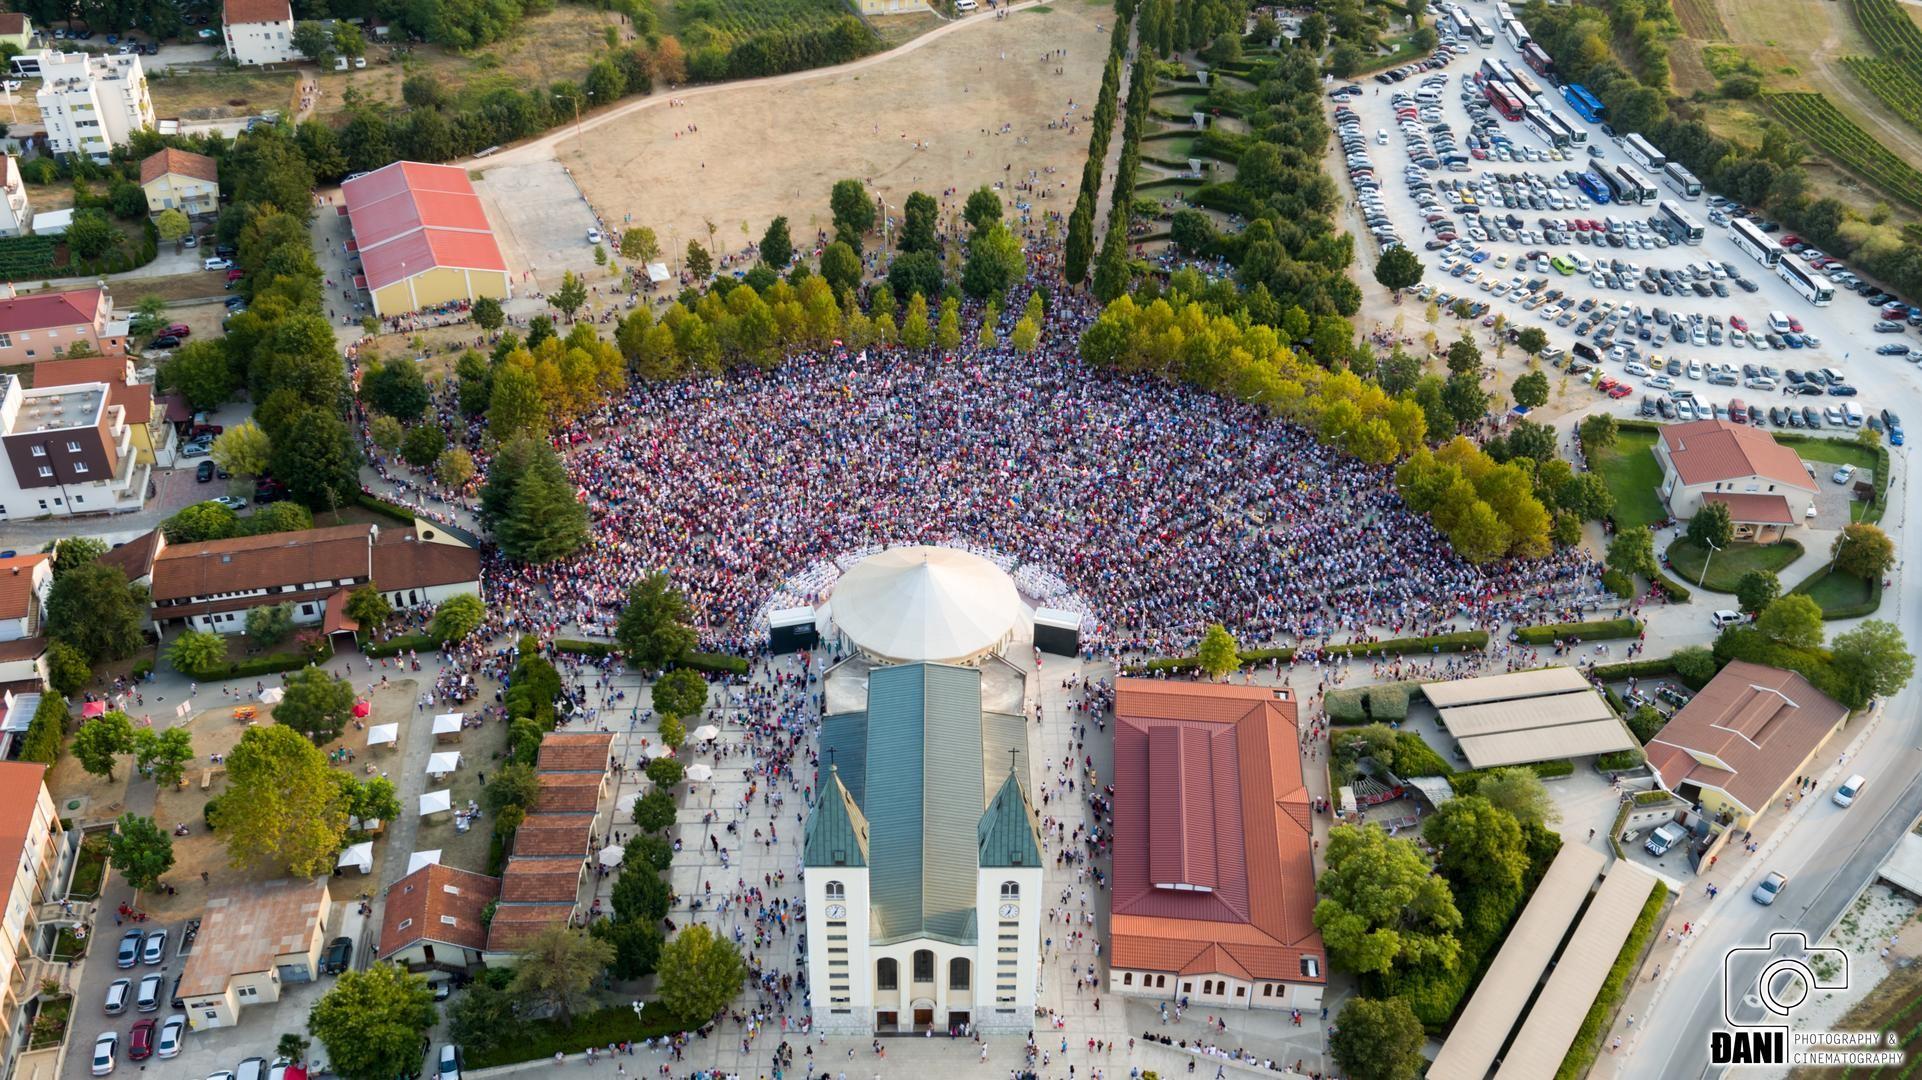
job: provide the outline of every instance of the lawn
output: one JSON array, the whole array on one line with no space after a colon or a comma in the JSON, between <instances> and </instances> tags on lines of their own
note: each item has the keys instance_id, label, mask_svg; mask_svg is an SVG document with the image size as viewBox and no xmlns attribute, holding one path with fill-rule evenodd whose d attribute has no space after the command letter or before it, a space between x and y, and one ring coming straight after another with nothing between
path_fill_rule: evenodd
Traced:
<instances>
[{"instance_id":1,"label":"lawn","mask_svg":"<svg viewBox=\"0 0 1922 1080\"><path fill-rule=\"evenodd\" d=\"M1794 588L1794 592L1803 593L1815 600L1822 609L1825 618L1853 618L1871 614L1879 607L1882 591L1876 584L1850 574L1824 568Z\"/></svg>"},{"instance_id":2,"label":"lawn","mask_svg":"<svg viewBox=\"0 0 1922 1080\"><path fill-rule=\"evenodd\" d=\"M1658 494L1662 469L1651 451L1658 435L1654 431L1621 430L1614 446L1597 455L1591 465L1602 477L1615 502L1613 515L1618 529L1641 528L1666 519L1669 515Z\"/></svg>"},{"instance_id":3,"label":"lawn","mask_svg":"<svg viewBox=\"0 0 1922 1080\"><path fill-rule=\"evenodd\" d=\"M1742 577L1751 570L1779 571L1791 564L1803 554L1803 547L1793 540L1766 545L1736 543L1714 554L1709 563L1707 577L1703 578L1704 550L1686 539L1679 539L1666 552L1677 574L1685 584L1723 593L1734 593Z\"/></svg>"},{"instance_id":4,"label":"lawn","mask_svg":"<svg viewBox=\"0 0 1922 1080\"><path fill-rule=\"evenodd\" d=\"M149 83L157 114L192 120L200 120L255 115L272 109L288 114L294 106L294 94L301 76L296 72L237 72L197 73L172 76L156 73L149 75Z\"/></svg>"}]
</instances>

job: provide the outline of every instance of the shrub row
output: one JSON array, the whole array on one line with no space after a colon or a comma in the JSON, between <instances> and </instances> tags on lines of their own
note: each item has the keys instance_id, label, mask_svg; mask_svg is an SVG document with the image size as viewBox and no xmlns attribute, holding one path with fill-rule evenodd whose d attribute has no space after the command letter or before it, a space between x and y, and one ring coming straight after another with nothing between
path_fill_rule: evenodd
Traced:
<instances>
[{"instance_id":1,"label":"shrub row","mask_svg":"<svg viewBox=\"0 0 1922 1080\"><path fill-rule=\"evenodd\" d=\"M1859 603L1821 607L1824 621L1864 617L1876 612L1881 605L1884 586L1880 575L1868 583L1868 597ZM1817 571L1792 589L1792 593L1808 594L1832 573L1842 573L1825 568Z\"/></svg>"},{"instance_id":2,"label":"shrub row","mask_svg":"<svg viewBox=\"0 0 1922 1080\"><path fill-rule=\"evenodd\" d=\"M595 1046L601 1048L621 1042L633 1043L652 1038L680 1033L694 1027L675 1017L657 1001L649 1001L638 1015L631 1006L623 1004L576 1016L571 1025L563 1025L553 1018L521 1020L515 1024L514 1037L484 1051L469 1050L466 1054L465 1068L473 1070L553 1058L557 1053L574 1054Z\"/></svg>"},{"instance_id":3,"label":"shrub row","mask_svg":"<svg viewBox=\"0 0 1922 1080\"><path fill-rule=\"evenodd\" d=\"M1594 767L1605 772L1620 772L1639 768L1647 761L1644 752L1638 749L1631 749L1597 756Z\"/></svg>"},{"instance_id":4,"label":"shrub row","mask_svg":"<svg viewBox=\"0 0 1922 1080\"><path fill-rule=\"evenodd\" d=\"M304 653L283 653L244 659L193 671L190 676L196 681L207 682L227 679L242 678L299 670L312 664L324 664L334 656L331 646L325 646L317 658L311 659Z\"/></svg>"},{"instance_id":5,"label":"shrub row","mask_svg":"<svg viewBox=\"0 0 1922 1080\"><path fill-rule=\"evenodd\" d=\"M1316 650L1319 654L1335 656L1375 656L1391 654L1459 652L1486 649L1488 638L1486 631L1463 631L1424 637L1386 639L1378 641L1334 644ZM1194 669L1198 660L1191 656L1153 658L1126 670L1130 674L1146 672ZM1268 649L1242 650L1238 653L1243 665L1275 660L1291 662L1297 650L1294 646Z\"/></svg>"},{"instance_id":6,"label":"shrub row","mask_svg":"<svg viewBox=\"0 0 1922 1080\"><path fill-rule=\"evenodd\" d=\"M1329 691L1325 697L1325 710L1332 723L1339 724L1358 724L1379 721L1397 721L1406 718L1411 697L1421 685L1413 680Z\"/></svg>"},{"instance_id":7,"label":"shrub row","mask_svg":"<svg viewBox=\"0 0 1922 1080\"><path fill-rule=\"evenodd\" d=\"M440 639L430 633L403 635L378 642L372 642L363 639L360 643L360 649L363 655L372 658L391 657L407 651L437 651L442 643Z\"/></svg>"},{"instance_id":8,"label":"shrub row","mask_svg":"<svg viewBox=\"0 0 1922 1080\"><path fill-rule=\"evenodd\" d=\"M1640 965L1642 955L1656 929L1668 898L1666 885L1658 882L1651 890L1642 910L1609 971L1570 1048L1555 1076L1555 1080L1574 1080L1587 1074L1601 1048L1609 1021L1625 996L1629 978Z\"/></svg>"},{"instance_id":9,"label":"shrub row","mask_svg":"<svg viewBox=\"0 0 1922 1080\"><path fill-rule=\"evenodd\" d=\"M1642 631L1642 622L1632 618L1615 619L1555 624L1521 628L1516 633L1516 639L1525 644L1536 645L1548 644L1558 640L1596 641L1635 637Z\"/></svg>"},{"instance_id":10,"label":"shrub row","mask_svg":"<svg viewBox=\"0 0 1922 1080\"><path fill-rule=\"evenodd\" d=\"M1575 770L1574 761L1567 759L1553 759L1520 766L1507 766L1525 768L1544 780L1561 778L1572 775ZM1463 796L1474 794L1478 789L1481 780L1497 770L1491 768L1448 773L1448 779L1456 794Z\"/></svg>"},{"instance_id":11,"label":"shrub row","mask_svg":"<svg viewBox=\"0 0 1922 1080\"><path fill-rule=\"evenodd\" d=\"M689 653L678 661L677 666L684 667L711 674L723 674L746 675L749 670L749 662L745 658L726 654L704 653Z\"/></svg>"},{"instance_id":12,"label":"shrub row","mask_svg":"<svg viewBox=\"0 0 1922 1080\"><path fill-rule=\"evenodd\" d=\"M554 648L560 652L602 659L616 651L617 646L609 642L600 642L577 639L556 639L553 643Z\"/></svg>"},{"instance_id":13,"label":"shrub row","mask_svg":"<svg viewBox=\"0 0 1922 1080\"><path fill-rule=\"evenodd\" d=\"M363 508L406 525L412 525L416 521L414 512L399 505L364 492L358 497L357 504Z\"/></svg>"}]
</instances>

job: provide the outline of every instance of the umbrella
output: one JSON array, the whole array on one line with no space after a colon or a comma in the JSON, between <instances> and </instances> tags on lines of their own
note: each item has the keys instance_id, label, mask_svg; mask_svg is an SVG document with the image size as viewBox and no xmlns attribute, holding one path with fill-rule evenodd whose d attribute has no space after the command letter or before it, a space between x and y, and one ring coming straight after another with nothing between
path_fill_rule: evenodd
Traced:
<instances>
[{"instance_id":1,"label":"umbrella","mask_svg":"<svg viewBox=\"0 0 1922 1080\"><path fill-rule=\"evenodd\" d=\"M686 778L692 781L709 781L712 777L712 769L708 764L698 763L687 768L685 774Z\"/></svg>"},{"instance_id":2,"label":"umbrella","mask_svg":"<svg viewBox=\"0 0 1922 1080\"><path fill-rule=\"evenodd\" d=\"M610 845L600 850L598 857L600 865L611 867L620 865L624 857L624 847L620 845Z\"/></svg>"},{"instance_id":3,"label":"umbrella","mask_svg":"<svg viewBox=\"0 0 1922 1080\"><path fill-rule=\"evenodd\" d=\"M704 724L691 731L691 737L698 742L712 741L718 737L719 732L717 726Z\"/></svg>"},{"instance_id":4,"label":"umbrella","mask_svg":"<svg viewBox=\"0 0 1922 1080\"><path fill-rule=\"evenodd\" d=\"M371 708L370 703L365 699L357 700L353 708L353 715L358 718L364 718L369 715Z\"/></svg>"}]
</instances>

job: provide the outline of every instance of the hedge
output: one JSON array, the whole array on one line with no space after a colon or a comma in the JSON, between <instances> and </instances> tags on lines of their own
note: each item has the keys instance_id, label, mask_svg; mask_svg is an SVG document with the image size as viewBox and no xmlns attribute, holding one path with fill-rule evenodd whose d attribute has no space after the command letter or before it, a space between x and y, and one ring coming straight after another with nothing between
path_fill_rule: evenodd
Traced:
<instances>
[{"instance_id":1,"label":"hedge","mask_svg":"<svg viewBox=\"0 0 1922 1080\"><path fill-rule=\"evenodd\" d=\"M1857 603L1821 607L1824 621L1842 619L1864 617L1876 612L1881 604L1884 587L1882 577L1878 575L1867 583L1868 598ZM1832 576L1851 577L1838 570L1831 570L1826 567L1818 570L1791 589L1790 593L1810 594L1828 578Z\"/></svg>"},{"instance_id":2,"label":"hedge","mask_svg":"<svg viewBox=\"0 0 1922 1080\"><path fill-rule=\"evenodd\" d=\"M615 644L607 642L599 642L576 639L554 639L553 646L556 651L597 658L603 658L615 652L617 648Z\"/></svg>"},{"instance_id":3,"label":"hedge","mask_svg":"<svg viewBox=\"0 0 1922 1080\"><path fill-rule=\"evenodd\" d=\"M1330 720L1337 724L1355 724L1406 719L1411 694L1419 684L1413 680L1329 691L1325 697L1325 709Z\"/></svg>"},{"instance_id":4,"label":"hedge","mask_svg":"<svg viewBox=\"0 0 1922 1080\"><path fill-rule=\"evenodd\" d=\"M388 517L402 524L413 525L416 520L415 513L407 508L364 492L358 496L357 505L372 512Z\"/></svg>"},{"instance_id":5,"label":"hedge","mask_svg":"<svg viewBox=\"0 0 1922 1080\"><path fill-rule=\"evenodd\" d=\"M1608 1024L1626 995L1630 978L1640 966L1643 955L1656 929L1668 899L1667 886L1659 882L1653 886L1641 912L1631 930L1555 1076L1555 1080L1577 1080L1588 1073L1602 1047Z\"/></svg>"},{"instance_id":6,"label":"hedge","mask_svg":"<svg viewBox=\"0 0 1922 1080\"><path fill-rule=\"evenodd\" d=\"M724 674L747 675L750 666L747 659L733 655L710 653L689 653L681 658L675 666L688 668L712 674Z\"/></svg>"},{"instance_id":7,"label":"hedge","mask_svg":"<svg viewBox=\"0 0 1922 1080\"><path fill-rule=\"evenodd\" d=\"M1457 795L1466 796L1476 792L1482 779L1501 768L1525 768L1544 780L1571 776L1575 770L1574 761L1567 759L1552 759L1527 764L1466 771L1448 774L1449 783Z\"/></svg>"},{"instance_id":8,"label":"hedge","mask_svg":"<svg viewBox=\"0 0 1922 1080\"><path fill-rule=\"evenodd\" d=\"M603 1048L619 1042L635 1043L652 1038L680 1033L698 1027L671 1015L658 1001L649 1001L638 1016L630 1005L619 1005L575 1016L571 1025L564 1027L553 1018L517 1021L510 1038L487 1050L465 1049L465 1069L474 1070L552 1058L557 1053L575 1054L592 1047Z\"/></svg>"},{"instance_id":9,"label":"hedge","mask_svg":"<svg viewBox=\"0 0 1922 1080\"><path fill-rule=\"evenodd\" d=\"M1540 645L1572 638L1583 642L1635 637L1642 632L1642 622L1632 618L1615 619L1555 624L1522 628L1515 632L1517 640L1525 644Z\"/></svg>"},{"instance_id":10,"label":"hedge","mask_svg":"<svg viewBox=\"0 0 1922 1080\"><path fill-rule=\"evenodd\" d=\"M1627 771L1639 768L1645 764L1645 754L1638 748L1600 755L1595 759L1595 768L1605 772Z\"/></svg>"},{"instance_id":11,"label":"hedge","mask_svg":"<svg viewBox=\"0 0 1922 1080\"><path fill-rule=\"evenodd\" d=\"M1658 573L1653 579L1654 583L1664 591L1672 601L1679 603L1686 603L1692 598L1692 592L1685 586L1666 575Z\"/></svg>"},{"instance_id":12,"label":"hedge","mask_svg":"<svg viewBox=\"0 0 1922 1080\"><path fill-rule=\"evenodd\" d=\"M1487 648L1488 636L1485 631L1464 631L1426 637L1385 639L1381 641L1341 643L1313 650L1323 655L1340 656L1372 656L1393 653L1430 653L1471 651ZM1195 656L1153 658L1127 669L1128 673L1191 669L1199 666ZM1237 654L1244 665L1275 659L1291 663L1297 650L1294 646L1241 651Z\"/></svg>"},{"instance_id":13,"label":"hedge","mask_svg":"<svg viewBox=\"0 0 1922 1080\"><path fill-rule=\"evenodd\" d=\"M407 651L436 651L442 644L441 639L429 633L403 635L378 642L360 641L360 649L363 655L370 658L391 657Z\"/></svg>"},{"instance_id":14,"label":"hedge","mask_svg":"<svg viewBox=\"0 0 1922 1080\"><path fill-rule=\"evenodd\" d=\"M271 674L298 670L314 664L323 664L332 659L334 654L331 646L324 646L318 657L310 658L305 652L276 654L233 661L221 666L198 669L190 673L193 680L206 682Z\"/></svg>"}]
</instances>

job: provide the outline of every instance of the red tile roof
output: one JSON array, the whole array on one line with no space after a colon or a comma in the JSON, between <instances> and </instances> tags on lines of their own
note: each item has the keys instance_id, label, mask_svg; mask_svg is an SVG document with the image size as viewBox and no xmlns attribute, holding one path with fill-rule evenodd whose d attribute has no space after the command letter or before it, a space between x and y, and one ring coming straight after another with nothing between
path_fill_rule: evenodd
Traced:
<instances>
[{"instance_id":1,"label":"red tile roof","mask_svg":"<svg viewBox=\"0 0 1922 1080\"><path fill-rule=\"evenodd\" d=\"M7 867L10 874L18 871L33 822L35 811L47 769L43 764L19 762L0 762L0 867Z\"/></svg>"},{"instance_id":2,"label":"red tile roof","mask_svg":"<svg viewBox=\"0 0 1922 1080\"><path fill-rule=\"evenodd\" d=\"M41 360L33 364L32 387L38 388L95 383L118 384L129 381L131 361L124 357L101 357Z\"/></svg>"},{"instance_id":3,"label":"red tile roof","mask_svg":"<svg viewBox=\"0 0 1922 1080\"><path fill-rule=\"evenodd\" d=\"M585 771L603 774L607 769L614 734L578 732L574 733L550 733L542 736L536 766L540 772L559 771Z\"/></svg>"},{"instance_id":4,"label":"red tile roof","mask_svg":"<svg viewBox=\"0 0 1922 1080\"><path fill-rule=\"evenodd\" d=\"M26 618L31 614L34 602L35 568L50 559L49 554L36 554L0 559L0 619L12 620Z\"/></svg>"},{"instance_id":5,"label":"red tile roof","mask_svg":"<svg viewBox=\"0 0 1922 1080\"><path fill-rule=\"evenodd\" d=\"M503 903L573 903L578 900L582 863L573 859L522 859L510 860L501 880L501 899Z\"/></svg>"},{"instance_id":6,"label":"red tile roof","mask_svg":"<svg viewBox=\"0 0 1922 1080\"><path fill-rule=\"evenodd\" d=\"M443 585L478 583L480 576L480 554L476 549L451 544L420 541L412 529L390 528L381 531L374 545L372 571L375 584L384 590L423 588Z\"/></svg>"},{"instance_id":7,"label":"red tile roof","mask_svg":"<svg viewBox=\"0 0 1922 1080\"><path fill-rule=\"evenodd\" d=\"M513 858L573 857L584 858L589 847L595 815L591 813L536 813L527 816L513 834Z\"/></svg>"},{"instance_id":8,"label":"red tile roof","mask_svg":"<svg viewBox=\"0 0 1922 1080\"><path fill-rule=\"evenodd\" d=\"M1752 812L1761 812L1766 802L1803 768L1808 756L1845 720L1850 710L1815 689L1801 674L1737 660L1729 664L1682 708L1647 746L1648 763L1660 773L1663 786L1674 792L1687 782L1724 791ZM1703 762L1704 757L1720 762L1723 768Z\"/></svg>"},{"instance_id":9,"label":"red tile roof","mask_svg":"<svg viewBox=\"0 0 1922 1080\"><path fill-rule=\"evenodd\" d=\"M445 267L504 272L507 268L484 211L464 169L413 162L397 162L341 185L344 199L369 288L376 290L432 269Z\"/></svg>"},{"instance_id":10,"label":"red tile roof","mask_svg":"<svg viewBox=\"0 0 1922 1080\"><path fill-rule=\"evenodd\" d=\"M1721 492L1707 492L1701 497L1705 503L1720 503L1728 507L1732 521L1745 524L1775 524L1792 525L1796 523L1792 510L1784 496L1775 495Z\"/></svg>"},{"instance_id":11,"label":"red tile roof","mask_svg":"<svg viewBox=\"0 0 1922 1080\"><path fill-rule=\"evenodd\" d=\"M113 548L99 556L97 561L120 568L130 581L136 581L149 575L152 571L156 555L162 544L161 534L155 530Z\"/></svg>"},{"instance_id":12,"label":"red tile roof","mask_svg":"<svg viewBox=\"0 0 1922 1080\"><path fill-rule=\"evenodd\" d=\"M217 182L217 165L213 158L168 147L142 160L140 164L140 183L144 185L167 174L175 174L208 182Z\"/></svg>"},{"instance_id":13,"label":"red tile roof","mask_svg":"<svg viewBox=\"0 0 1922 1080\"><path fill-rule=\"evenodd\" d=\"M489 928L486 949L490 952L514 952L542 930L551 925L565 925L575 912L575 905L570 903L503 904L497 907Z\"/></svg>"},{"instance_id":14,"label":"red tile roof","mask_svg":"<svg viewBox=\"0 0 1922 1080\"><path fill-rule=\"evenodd\" d=\"M401 879L387 889L380 940L382 960L422 940L476 950L484 947L487 931L480 918L486 905L500 896L501 882L496 878L440 864L430 864Z\"/></svg>"},{"instance_id":15,"label":"red tile roof","mask_svg":"<svg viewBox=\"0 0 1922 1080\"><path fill-rule=\"evenodd\" d=\"M1817 486L1808 475L1798 455L1765 432L1723 420L1709 419L1662 426L1660 437L1678 476L1688 485L1729 481L1754 476L1804 490L1815 491Z\"/></svg>"},{"instance_id":16,"label":"red tile roof","mask_svg":"<svg viewBox=\"0 0 1922 1080\"><path fill-rule=\"evenodd\" d=\"M230 25L252 23L285 22L293 20L289 0L226 0L223 10L223 24Z\"/></svg>"},{"instance_id":17,"label":"red tile roof","mask_svg":"<svg viewBox=\"0 0 1922 1080\"><path fill-rule=\"evenodd\" d=\"M92 324L104 300L103 290L92 288L60 292L38 293L0 300L0 333L30 332L50 328L63 328L83 324Z\"/></svg>"},{"instance_id":18,"label":"red tile roof","mask_svg":"<svg viewBox=\"0 0 1922 1080\"><path fill-rule=\"evenodd\" d=\"M1311 918L1315 902L1309 797L1301 777L1296 701L1278 698L1273 688L1120 679L1116 686L1115 835L1111 964L1126 969L1219 974L1251 981L1323 982L1326 970L1322 943ZM1302 973L1303 957L1316 959L1316 975Z\"/></svg>"},{"instance_id":19,"label":"red tile roof","mask_svg":"<svg viewBox=\"0 0 1922 1080\"><path fill-rule=\"evenodd\" d=\"M538 814L561 813L590 813L598 811L602 775L587 773L562 773L538 773L539 789L534 810Z\"/></svg>"},{"instance_id":20,"label":"red tile roof","mask_svg":"<svg viewBox=\"0 0 1922 1080\"><path fill-rule=\"evenodd\" d=\"M295 532L165 546L154 563L152 593L155 602L266 588L276 590L281 586L322 580L363 579L370 575L369 549L373 527L365 524L338 526Z\"/></svg>"},{"instance_id":21,"label":"red tile roof","mask_svg":"<svg viewBox=\"0 0 1922 1080\"><path fill-rule=\"evenodd\" d=\"M13 36L27 32L27 20L24 14L16 12L0 12L0 35Z\"/></svg>"}]
</instances>

